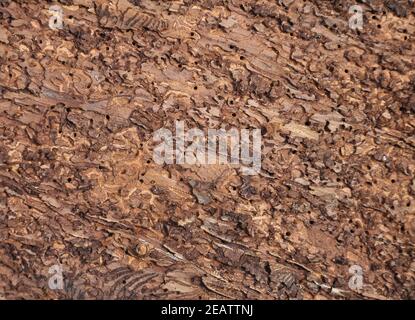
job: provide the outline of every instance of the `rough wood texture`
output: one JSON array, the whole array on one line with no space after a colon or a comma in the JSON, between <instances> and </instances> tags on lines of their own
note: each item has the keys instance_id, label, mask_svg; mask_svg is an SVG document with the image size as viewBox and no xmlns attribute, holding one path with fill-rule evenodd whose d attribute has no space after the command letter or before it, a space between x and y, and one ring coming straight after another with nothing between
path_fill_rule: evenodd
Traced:
<instances>
[{"instance_id":1,"label":"rough wood texture","mask_svg":"<svg viewBox=\"0 0 415 320\"><path fill-rule=\"evenodd\" d=\"M229 298L234 299L415 298L414 240L415 236L415 117L415 9L413 1L359 1L364 11L363 30L352 30L348 23L355 1L231 0L176 1L124 0L8 1L0 0L0 297L9 299L84 298L170 299ZM188 127L210 128L229 127L262 129L262 170L258 176L242 176L237 169L223 165L198 166L158 165L152 160L153 132L161 127L173 128L175 119L185 121ZM56 264L63 266L64 290L50 290L48 268ZM364 287L359 291L349 289L350 266L362 266ZM52 3L63 8L63 29L53 30L48 25Z\"/></svg>"}]
</instances>

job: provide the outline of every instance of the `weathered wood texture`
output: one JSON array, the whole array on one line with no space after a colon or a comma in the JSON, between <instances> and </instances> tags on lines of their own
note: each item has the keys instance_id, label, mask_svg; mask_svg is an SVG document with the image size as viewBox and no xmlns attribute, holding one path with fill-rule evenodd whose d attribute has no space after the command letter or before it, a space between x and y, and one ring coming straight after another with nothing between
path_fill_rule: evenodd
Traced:
<instances>
[{"instance_id":1,"label":"weathered wood texture","mask_svg":"<svg viewBox=\"0 0 415 320\"><path fill-rule=\"evenodd\" d=\"M229 0L183 1L71 0L59 1L63 11L63 29L53 30L48 26L50 1L1 1L0 6L0 296L7 299L28 298L128 298L133 299L230 298L235 299L414 298L415 180L415 67L415 10L413 1L369 1L360 4L365 11L362 31L349 28L350 8L356 1ZM185 121L188 127L213 127L261 128L263 136L262 169L258 176L242 176L237 169L223 165L207 166L156 165L152 159L153 132L162 127L173 128L175 119ZM63 265L65 290L51 290L48 286L48 268L55 264ZM349 288L349 267L356 264L362 267L364 288L357 293Z\"/></svg>"}]
</instances>

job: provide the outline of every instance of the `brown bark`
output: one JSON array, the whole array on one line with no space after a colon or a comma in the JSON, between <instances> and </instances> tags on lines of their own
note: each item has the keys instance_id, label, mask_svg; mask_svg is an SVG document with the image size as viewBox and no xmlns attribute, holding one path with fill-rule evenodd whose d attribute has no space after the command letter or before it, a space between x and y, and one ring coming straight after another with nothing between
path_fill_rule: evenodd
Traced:
<instances>
[{"instance_id":1,"label":"brown bark","mask_svg":"<svg viewBox=\"0 0 415 320\"><path fill-rule=\"evenodd\" d=\"M415 180L414 135L415 88L414 1L375 1L359 5L365 10L362 31L349 28L350 8L356 1L229 0L184 1L68 0L57 3L63 10L63 29L50 29L49 1L0 1L0 296L7 299L36 298L216 299L326 299L359 298L370 299L414 299ZM174 120L184 121L187 128L260 128L262 133L262 170L257 176L243 176L237 168L226 165L157 165L153 160L153 133L160 128L174 129ZM56 264L63 266L64 290L50 290L48 268ZM356 292L348 286L352 265L362 266L364 287Z\"/></svg>"}]
</instances>

